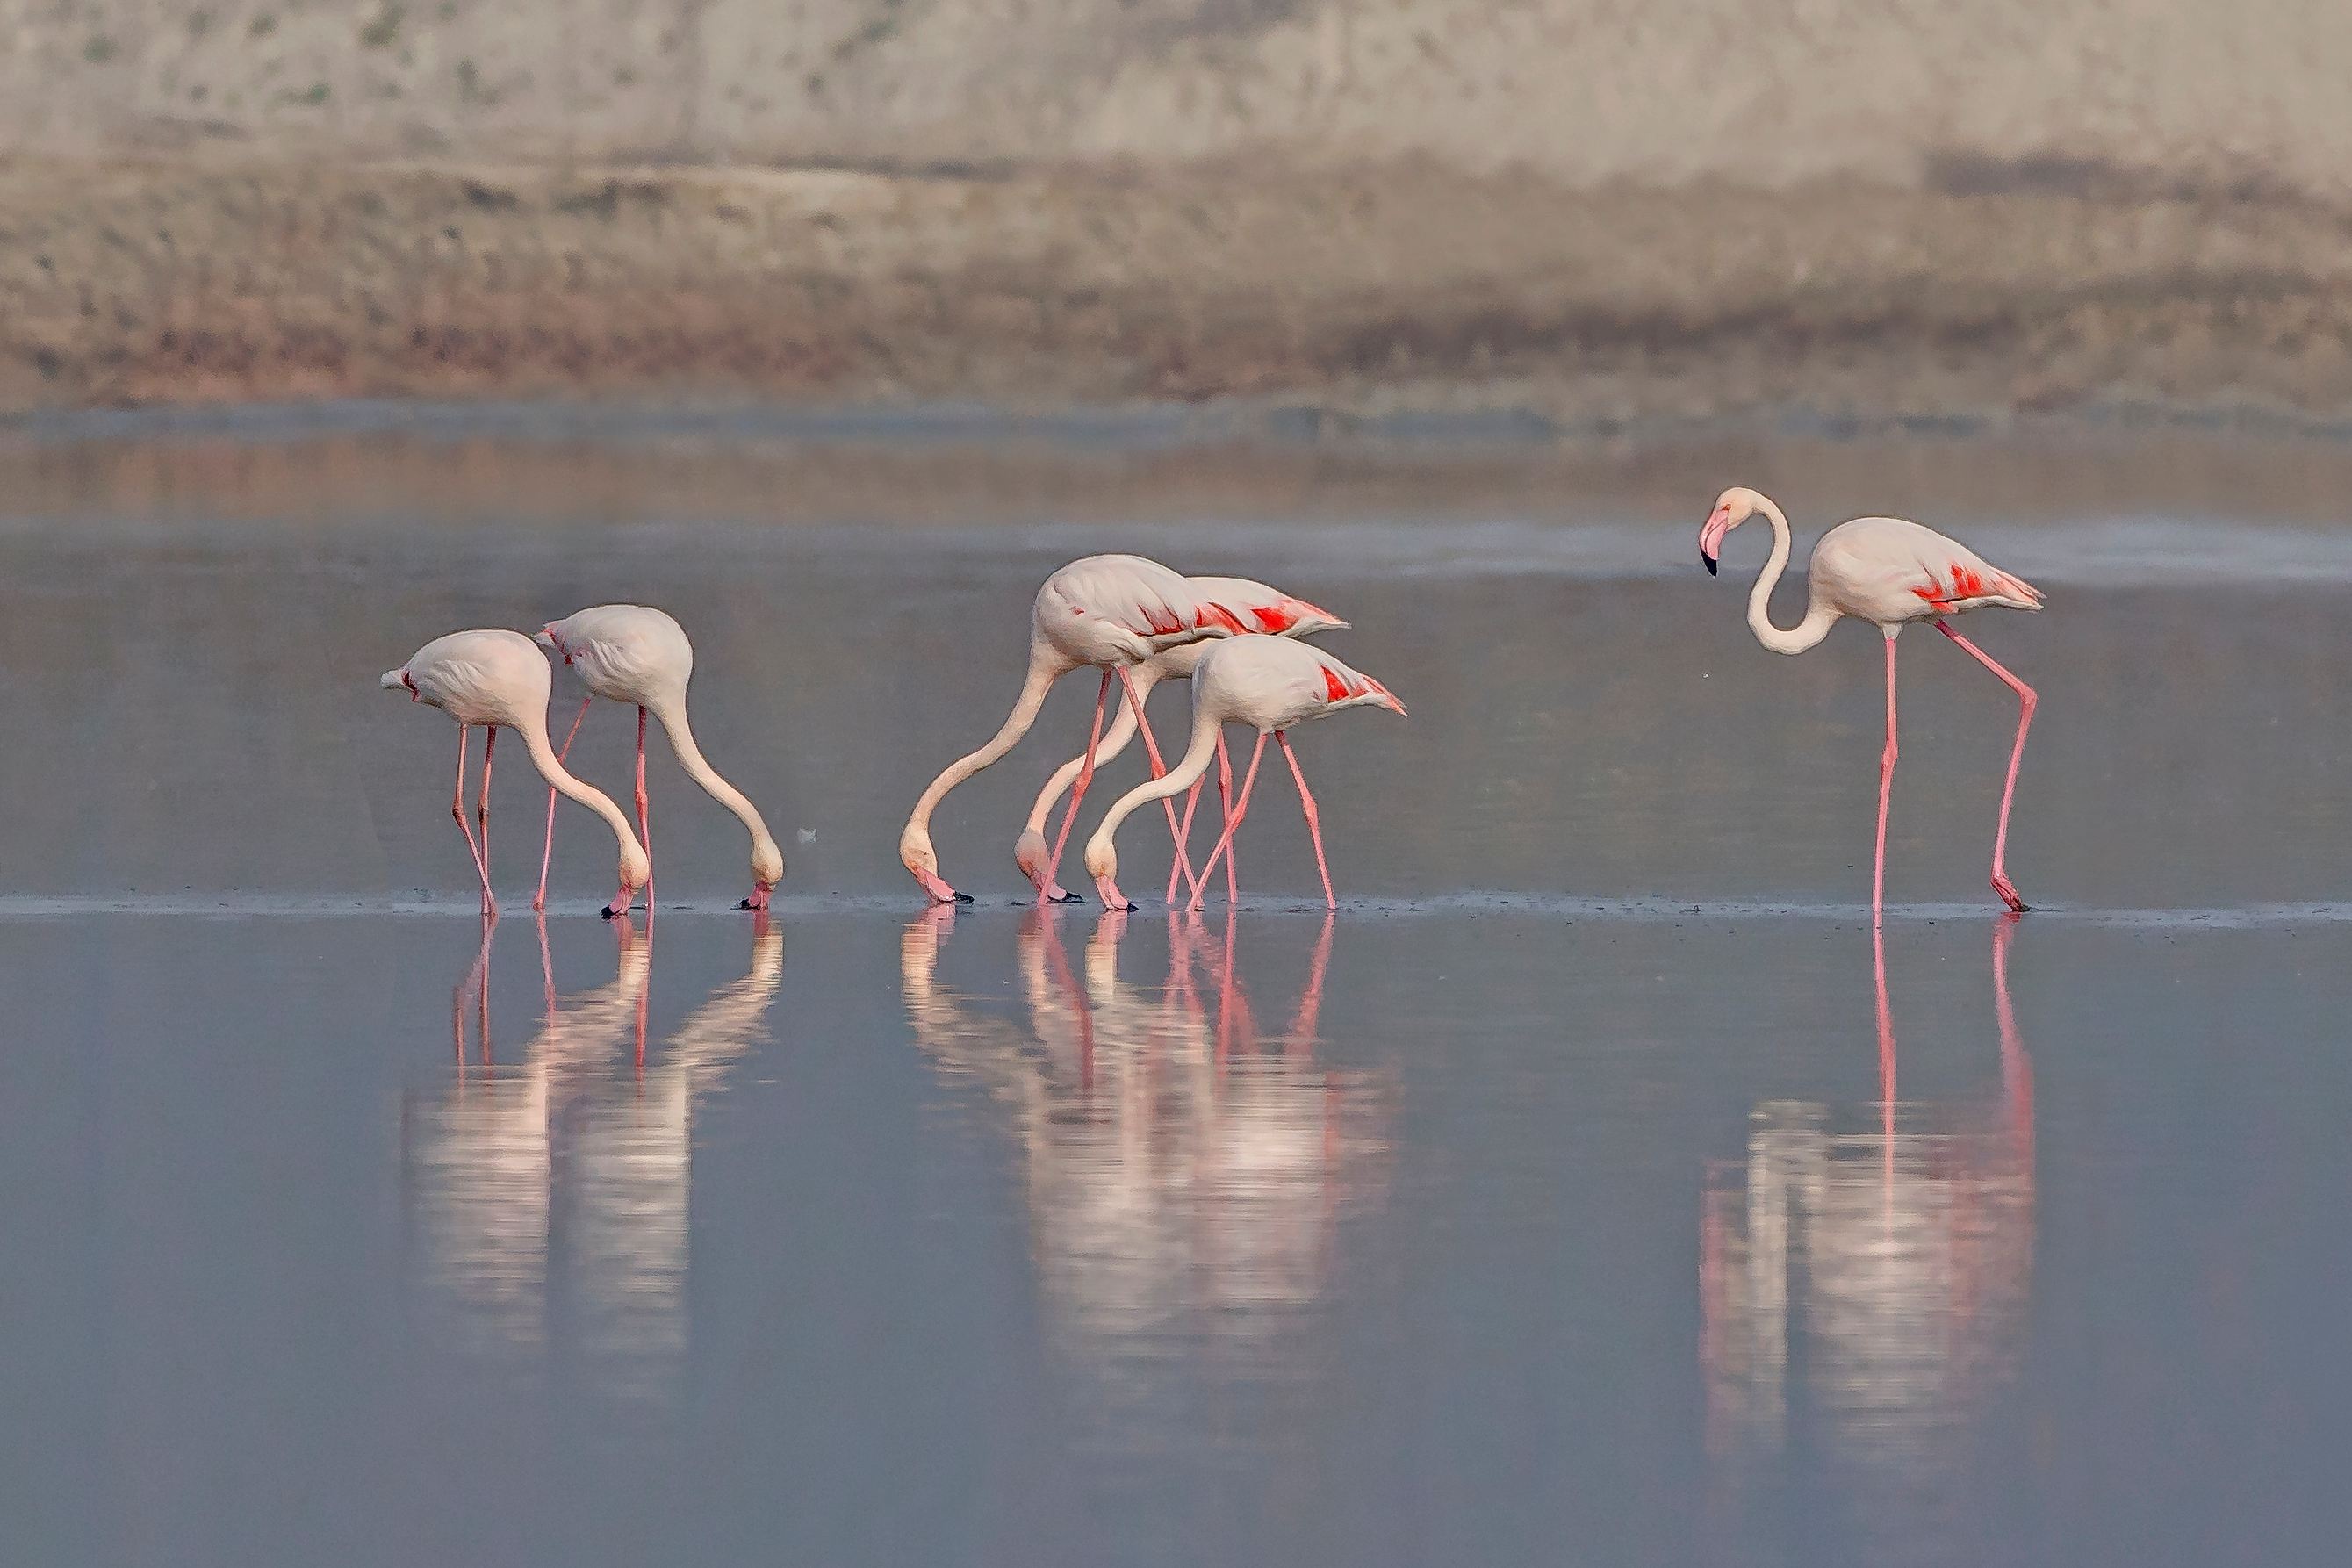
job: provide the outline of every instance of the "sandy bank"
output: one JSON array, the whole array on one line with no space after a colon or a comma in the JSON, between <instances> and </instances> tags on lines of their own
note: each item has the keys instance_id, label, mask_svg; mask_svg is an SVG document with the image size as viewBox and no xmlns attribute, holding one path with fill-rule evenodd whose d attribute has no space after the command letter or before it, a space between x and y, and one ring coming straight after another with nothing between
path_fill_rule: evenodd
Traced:
<instances>
[{"instance_id":1,"label":"sandy bank","mask_svg":"<svg viewBox=\"0 0 2352 1568\"><path fill-rule=\"evenodd\" d=\"M0 166L0 405L369 395L464 396L695 391L833 402L961 397L1036 406L1127 399L1268 398L1348 408L1520 407L1570 427L1793 406L1857 417L2053 409L2122 400L2186 406L2248 405L2335 416L2352 410L2352 209L2258 185L2158 185L2102 168L1957 163L1919 187L1823 178L1776 192L1723 187L1575 189L1528 174L1475 177L1409 162L1315 174L1231 169L1117 178L1101 174L247 165L117 161Z\"/></svg>"}]
</instances>

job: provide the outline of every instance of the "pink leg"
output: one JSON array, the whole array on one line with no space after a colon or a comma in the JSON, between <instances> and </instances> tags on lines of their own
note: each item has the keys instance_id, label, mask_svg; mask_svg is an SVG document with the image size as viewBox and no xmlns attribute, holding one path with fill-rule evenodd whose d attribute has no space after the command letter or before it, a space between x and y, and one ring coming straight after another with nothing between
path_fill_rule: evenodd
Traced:
<instances>
[{"instance_id":1,"label":"pink leg","mask_svg":"<svg viewBox=\"0 0 2352 1568\"><path fill-rule=\"evenodd\" d=\"M1205 784L1205 779L1198 779L1186 792L1185 805L1176 830L1177 841L1180 846L1189 847L1189 835L1198 799ZM1172 860L1165 899L1169 905L1173 906L1182 868Z\"/></svg>"},{"instance_id":2,"label":"pink leg","mask_svg":"<svg viewBox=\"0 0 2352 1568\"><path fill-rule=\"evenodd\" d=\"M547 816L541 881L532 904L533 910L543 910L546 900L546 890L551 859L552 833L556 812L557 792L551 786L548 792ZM558 754L559 763L568 759L568 752L581 726L593 697L583 697L574 721Z\"/></svg>"},{"instance_id":3,"label":"pink leg","mask_svg":"<svg viewBox=\"0 0 2352 1568\"><path fill-rule=\"evenodd\" d=\"M1992 947L1992 961L1998 1025L2001 1046L2001 1072L2010 1109L2011 1136L2021 1165L2030 1174L2032 1165L2033 1094L2032 1067L2020 1037L2008 984L2007 964L2009 946L2018 917L2013 911L1996 918Z\"/></svg>"},{"instance_id":4,"label":"pink leg","mask_svg":"<svg viewBox=\"0 0 2352 1568\"><path fill-rule=\"evenodd\" d=\"M1276 739L1293 774L1315 849L1327 900L1327 909L1336 910L1336 900L1333 894L1323 847L1319 837L1319 815L1315 802L1287 740L1286 732L1277 732Z\"/></svg>"},{"instance_id":5,"label":"pink leg","mask_svg":"<svg viewBox=\"0 0 2352 1568\"><path fill-rule=\"evenodd\" d=\"M1937 629L1981 663L2016 693L2021 700L2021 714L2004 786L1993 856L1991 885L2012 911L2022 913L2028 909L2005 873L2004 865L2006 837L2016 780L2029 729L2039 700L2033 689L1954 630L1940 618L1936 623Z\"/></svg>"},{"instance_id":6,"label":"pink leg","mask_svg":"<svg viewBox=\"0 0 2352 1568\"><path fill-rule=\"evenodd\" d=\"M1227 818L1224 829L1209 860L1202 868L1202 876L1194 878L1192 907L1195 910L1202 908L1202 889L1204 879L1214 870L1217 861L1227 850L1240 824L1245 816L1255 775L1261 760L1265 736L1262 731L1258 736L1236 800Z\"/></svg>"},{"instance_id":7,"label":"pink leg","mask_svg":"<svg viewBox=\"0 0 2352 1568\"><path fill-rule=\"evenodd\" d=\"M654 883L651 863L652 849L649 822L649 803L646 781L646 710L641 706L638 711L637 742L635 765L635 799L640 839L648 858L648 871L646 888L649 922L654 906Z\"/></svg>"},{"instance_id":8,"label":"pink leg","mask_svg":"<svg viewBox=\"0 0 2352 1568\"><path fill-rule=\"evenodd\" d=\"M1055 884L1060 857L1064 850L1082 797L1089 786L1095 771L1095 751L1099 742L1105 708L1112 676L1111 670L1106 669L1102 678L1081 770L1074 786L1048 864L1045 888L1040 889L1041 900L1046 896L1045 889ZM1079 896L1072 893L1066 901L1079 902Z\"/></svg>"},{"instance_id":9,"label":"pink leg","mask_svg":"<svg viewBox=\"0 0 2352 1568\"><path fill-rule=\"evenodd\" d=\"M498 726L493 725L487 728L484 769L481 780L477 816L485 871L490 848L488 821L490 784ZM495 900L488 895L486 879L487 913L495 915L497 911Z\"/></svg>"},{"instance_id":10,"label":"pink leg","mask_svg":"<svg viewBox=\"0 0 2352 1568\"><path fill-rule=\"evenodd\" d=\"M1121 666L1118 674L1135 714L1154 779L1164 777L1167 770L1141 702L1134 688L1131 668ZM1172 798L1163 796L1162 804L1173 843L1176 866L1189 880L1198 881L1192 873L1183 837L1179 829Z\"/></svg>"},{"instance_id":11,"label":"pink leg","mask_svg":"<svg viewBox=\"0 0 2352 1568\"><path fill-rule=\"evenodd\" d=\"M1218 770L1221 812L1230 813L1234 793L1229 756L1221 725L1217 742ZM1224 863L1227 873L1229 906L1237 901L1237 844L1228 844Z\"/></svg>"},{"instance_id":12,"label":"pink leg","mask_svg":"<svg viewBox=\"0 0 2352 1568\"><path fill-rule=\"evenodd\" d=\"M460 745L453 799L453 816L464 835L480 882L484 914L488 919L494 911L486 858L481 849L477 844L464 809L464 781L468 726L461 723L459 727Z\"/></svg>"},{"instance_id":13,"label":"pink leg","mask_svg":"<svg viewBox=\"0 0 2352 1568\"><path fill-rule=\"evenodd\" d=\"M1885 842L1892 780L1898 755L1895 678L1895 639L1890 636L1885 639L1886 690L1886 740L1883 750L1874 858L1873 913L1874 922L1882 916L1885 860Z\"/></svg>"}]
</instances>

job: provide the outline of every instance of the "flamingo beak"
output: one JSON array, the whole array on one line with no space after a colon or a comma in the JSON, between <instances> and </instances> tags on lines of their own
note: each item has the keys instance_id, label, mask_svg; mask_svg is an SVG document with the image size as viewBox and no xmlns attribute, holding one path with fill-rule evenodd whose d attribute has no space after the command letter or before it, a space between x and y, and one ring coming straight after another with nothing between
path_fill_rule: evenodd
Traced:
<instances>
[{"instance_id":1,"label":"flamingo beak","mask_svg":"<svg viewBox=\"0 0 2352 1568\"><path fill-rule=\"evenodd\" d=\"M1699 540L1699 553L1702 563L1712 576L1719 574L1718 556L1722 541L1733 525L1727 509L1718 509L1703 526Z\"/></svg>"},{"instance_id":2,"label":"flamingo beak","mask_svg":"<svg viewBox=\"0 0 2352 1568\"><path fill-rule=\"evenodd\" d=\"M1707 552L1702 545L1700 555L1702 563L1711 577L1719 574L1719 565L1716 556Z\"/></svg>"}]
</instances>

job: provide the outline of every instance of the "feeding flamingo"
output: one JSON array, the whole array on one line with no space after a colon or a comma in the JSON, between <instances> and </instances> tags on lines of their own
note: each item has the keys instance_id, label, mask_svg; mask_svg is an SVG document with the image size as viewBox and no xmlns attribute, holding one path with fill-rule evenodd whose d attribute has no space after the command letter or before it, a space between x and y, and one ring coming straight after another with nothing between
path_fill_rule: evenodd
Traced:
<instances>
[{"instance_id":1,"label":"feeding flamingo","mask_svg":"<svg viewBox=\"0 0 2352 1568\"><path fill-rule=\"evenodd\" d=\"M603 911L606 919L625 913L651 875L648 858L623 813L607 795L569 774L550 744L545 720L552 679L547 661L528 637L509 630L470 630L450 634L427 643L403 666L380 677L382 688L408 689L414 700L440 708L459 723L460 743L453 810L480 878L484 918L498 913L488 877L488 802L496 735L500 725L517 731L535 768L554 789L594 811L614 831L619 849L619 891ZM481 833L478 846L464 813L467 731L477 724L488 728L478 816Z\"/></svg>"},{"instance_id":2,"label":"feeding flamingo","mask_svg":"<svg viewBox=\"0 0 2352 1568\"><path fill-rule=\"evenodd\" d=\"M2023 580L1993 567L1958 542L1915 522L1886 517L1858 518L1832 528L1816 544L1808 569L1810 606L1795 628L1777 628L1769 618L1769 597L1787 565L1791 547L1790 523L1777 504L1753 489L1737 487L1725 490L1700 532L1699 553L1710 574L1716 574L1722 539L1759 510L1775 533L1772 549L1748 598L1748 622L1759 642L1771 651L1796 656L1818 645L1839 617L1850 616L1876 626L1885 640L1886 735L1882 759L1874 872L1874 914L1883 910L1887 814L1897 751L1895 638L1906 624L1926 619L2019 695L2021 712L2006 778L1993 851L1990 885L2013 911L2027 910L2004 868L2006 836L2019 765L2038 699L2032 689L1952 628L1945 617L1984 606L2038 611L2044 595Z\"/></svg>"},{"instance_id":3,"label":"feeding flamingo","mask_svg":"<svg viewBox=\"0 0 2352 1568\"><path fill-rule=\"evenodd\" d=\"M1202 883L1226 850L1245 815L1266 737L1275 736L1292 772L1313 842L1328 908L1336 908L1320 835L1318 810L1286 737L1289 728L1349 707L1377 706L1403 716L1404 707L1386 688L1317 647L1286 638L1251 635L1234 637L1206 649L1192 678L1194 718L1188 752L1166 775L1135 787L1113 805L1086 847L1085 864L1108 908L1133 909L1117 887L1116 830L1129 814L1150 800L1169 797L1202 778L1225 722L1244 722L1259 731L1244 779L1215 848L1192 884L1192 908L1201 909Z\"/></svg>"},{"instance_id":4,"label":"feeding flamingo","mask_svg":"<svg viewBox=\"0 0 2352 1568\"><path fill-rule=\"evenodd\" d=\"M1251 579L1195 575L1187 579L1195 592L1207 595L1265 634L1301 638L1348 626L1349 623L1318 606ZM1061 765L1041 790L1014 849L1014 861L1046 902L1075 903L1080 896L1063 890L1057 881L1057 859L1049 862L1045 828L1055 803L1088 765L1089 756L1082 753ZM1137 701L1123 703L1112 725L1090 756L1095 769L1117 756L1137 731L1140 703L1161 680L1190 679L1209 642L1192 642L1164 650L1134 668L1131 684ZM1202 781L1196 780L1189 791L1181 820L1173 826L1178 844L1187 838ZM1218 742L1221 799L1229 792L1230 771L1221 733ZM1173 900L1181 867L1171 861L1168 898ZM1066 840L1069 826L1066 817L1061 836Z\"/></svg>"},{"instance_id":5,"label":"feeding flamingo","mask_svg":"<svg viewBox=\"0 0 2352 1568\"><path fill-rule=\"evenodd\" d=\"M1076 668L1093 666L1104 671L1085 755L1090 763L1101 739L1104 707L1114 675L1126 685L1129 702L1136 702L1132 669L1168 647L1249 630L1234 611L1197 592L1189 581L1161 564L1133 555L1107 554L1081 558L1049 575L1034 602L1028 672L1016 703L997 733L984 746L950 764L921 794L901 834L900 860L935 902L971 901L940 877L929 822L940 801L954 787L1003 757L1031 727L1053 682ZM1143 734L1155 777L1165 772L1155 741L1147 728ZM1091 781L1092 767L1081 766L1072 808ZM1047 864L1058 864L1060 844Z\"/></svg>"},{"instance_id":6,"label":"feeding flamingo","mask_svg":"<svg viewBox=\"0 0 2352 1568\"><path fill-rule=\"evenodd\" d=\"M638 709L635 800L640 836L649 851L650 837L645 769L646 714L660 723L684 772L743 823L751 837L751 893L738 904L742 910L764 910L784 870L783 856L753 804L708 763L694 738L687 716L687 694L693 666L693 645L675 619L659 609L633 605L591 606L543 628L536 637L578 671L592 695L583 698L559 757L564 759L593 698L600 696ZM554 821L554 795L551 791L541 881L533 908L543 908Z\"/></svg>"}]
</instances>

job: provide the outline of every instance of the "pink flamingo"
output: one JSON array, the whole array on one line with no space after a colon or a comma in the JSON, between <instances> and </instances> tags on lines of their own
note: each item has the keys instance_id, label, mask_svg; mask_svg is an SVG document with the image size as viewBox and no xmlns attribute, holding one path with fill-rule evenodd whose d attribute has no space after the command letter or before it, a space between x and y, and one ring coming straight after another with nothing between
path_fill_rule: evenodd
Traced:
<instances>
[{"instance_id":1,"label":"pink flamingo","mask_svg":"<svg viewBox=\"0 0 2352 1568\"><path fill-rule=\"evenodd\" d=\"M750 833L752 891L737 906L742 910L764 910L784 870L783 856L753 804L709 765L698 746L687 717L687 695L694 658L691 642L677 621L662 610L634 605L611 605L590 607L544 627L535 637L578 671L588 689L558 757L564 759L593 700L600 696L638 709L635 798L639 834L649 852L650 836L645 768L647 713L660 723L682 769L715 800L739 818ZM533 909L544 908L556 801L551 790L541 880Z\"/></svg>"},{"instance_id":2,"label":"pink flamingo","mask_svg":"<svg viewBox=\"0 0 2352 1568\"><path fill-rule=\"evenodd\" d=\"M623 813L608 796L568 773L551 748L545 721L552 679L546 659L528 637L509 630L471 630L450 634L427 643L403 666L380 677L382 688L408 689L414 700L440 708L459 723L460 743L453 810L480 878L483 918L494 919L498 911L488 875L488 802L496 735L500 725L517 731L535 768L554 789L594 811L614 831L619 848L619 891L603 911L607 919L625 912L651 874L648 858ZM488 728L478 820L481 828L478 846L464 813L467 731L477 724Z\"/></svg>"},{"instance_id":3,"label":"pink flamingo","mask_svg":"<svg viewBox=\"0 0 2352 1568\"><path fill-rule=\"evenodd\" d=\"M1210 860L1192 881L1192 908L1202 908L1203 881L1227 849L1246 813L1266 737L1275 736L1293 773L1314 846L1328 908L1337 909L1320 836L1318 810L1286 737L1291 726L1351 707L1374 705L1403 716L1404 707L1385 687L1312 646L1286 638L1252 635L1233 637L1206 650L1193 676L1193 724L1188 752L1165 775L1135 787L1113 805L1086 847L1085 863L1108 909L1133 909L1117 887L1116 829L1140 805L1186 789L1202 777L1225 722L1250 724L1258 733L1241 787Z\"/></svg>"},{"instance_id":4,"label":"pink flamingo","mask_svg":"<svg viewBox=\"0 0 2352 1568\"><path fill-rule=\"evenodd\" d=\"M940 877L929 826L939 802L959 784L1003 757L1033 725L1050 686L1076 668L1096 667L1104 671L1085 756L1090 763L1100 741L1104 708L1114 675L1126 685L1129 701L1139 707L1132 679L1133 669L1168 647L1248 630L1235 612L1196 592L1188 580L1158 563L1133 555L1108 554L1082 558L1051 574L1034 602L1028 672L1017 701L995 736L982 747L950 764L922 792L901 834L900 860L935 902L971 901ZM1147 728L1143 733L1155 776L1165 773L1155 742ZM1081 768L1072 803L1072 813L1091 780L1092 766ZM1048 864L1057 864L1062 845L1057 842Z\"/></svg>"},{"instance_id":5,"label":"pink flamingo","mask_svg":"<svg viewBox=\"0 0 2352 1568\"><path fill-rule=\"evenodd\" d=\"M1253 580L1214 576L1189 577L1191 588L1234 612L1261 633L1303 638L1349 626L1348 622L1314 605ZM1057 866L1049 862L1045 829L1055 802L1090 763L1084 753L1062 764L1040 792L1013 850L1016 866L1032 880L1044 902L1076 903L1080 896L1063 890L1056 879ZM1209 644L1203 640L1168 648L1133 668L1130 687L1138 700L1146 701L1154 687L1164 680L1189 679ZM1090 756L1095 769L1118 755L1139 728L1139 707L1124 701L1111 727ZM1188 793L1181 821L1174 826L1179 845L1186 840L1202 783L1196 780ZM1230 788L1230 771L1221 733L1218 742L1221 800ZM1181 868L1171 861L1167 898L1172 902ZM1066 817L1062 835L1066 839L1069 827ZM1227 866L1230 879L1234 864L1229 857Z\"/></svg>"},{"instance_id":6,"label":"pink flamingo","mask_svg":"<svg viewBox=\"0 0 2352 1568\"><path fill-rule=\"evenodd\" d=\"M1897 748L1895 639L1906 624L1926 619L2019 695L2021 712L2000 810L1992 860L1991 887L2014 912L2028 909L2004 870L2006 836L2018 770L2038 699L2032 689L1953 629L1945 617L1984 606L2038 611L2044 596L2023 580L1995 568L1958 542L1915 522L1886 517L1858 518L1832 528L1817 542L1808 568L1810 607L1795 628L1779 629L1769 618L1769 599L1790 558L1791 545L1789 521L1775 502L1753 489L1737 487L1725 490L1700 532L1701 562L1714 574L1723 537L1757 511L1764 512L1774 531L1774 547L1748 597L1748 623L1765 648L1792 656L1819 645L1840 616L1850 616L1876 626L1885 638L1886 737L1882 757L1874 876L1874 915L1883 910L1887 815Z\"/></svg>"}]
</instances>

